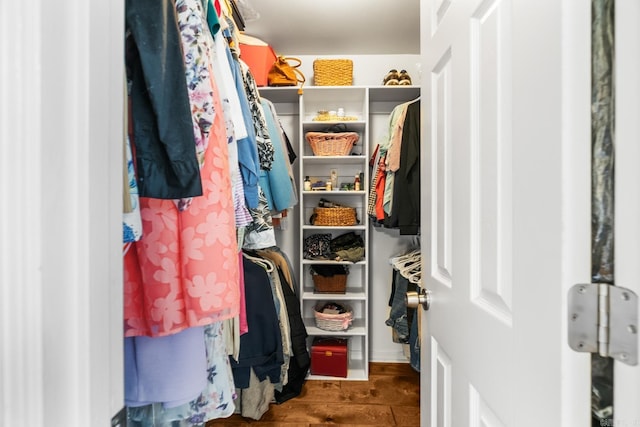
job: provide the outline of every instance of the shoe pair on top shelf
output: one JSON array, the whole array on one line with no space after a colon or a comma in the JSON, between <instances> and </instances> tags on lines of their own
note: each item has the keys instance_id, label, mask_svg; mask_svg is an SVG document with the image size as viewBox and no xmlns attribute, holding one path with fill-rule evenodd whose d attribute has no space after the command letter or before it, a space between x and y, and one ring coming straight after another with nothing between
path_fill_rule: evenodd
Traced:
<instances>
[{"instance_id":1,"label":"shoe pair on top shelf","mask_svg":"<svg viewBox=\"0 0 640 427\"><path fill-rule=\"evenodd\" d=\"M392 69L383 77L383 85L412 85L411 79L407 71L403 69L399 73L396 69Z\"/></svg>"}]
</instances>

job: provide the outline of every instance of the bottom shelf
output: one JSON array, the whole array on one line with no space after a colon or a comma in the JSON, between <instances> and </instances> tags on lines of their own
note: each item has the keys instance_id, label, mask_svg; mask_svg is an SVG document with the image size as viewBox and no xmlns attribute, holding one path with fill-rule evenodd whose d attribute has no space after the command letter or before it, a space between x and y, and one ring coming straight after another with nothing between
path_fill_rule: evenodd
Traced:
<instances>
[{"instance_id":1,"label":"bottom shelf","mask_svg":"<svg viewBox=\"0 0 640 427\"><path fill-rule=\"evenodd\" d=\"M307 378L311 380L356 381L364 381L368 380L368 345L366 336L343 336L330 334L324 336L327 340L320 339L318 344L318 337L309 336L307 344L311 358L311 366ZM345 338L347 344L346 348L338 342L344 342ZM346 369L346 377L341 376L345 374Z\"/></svg>"},{"instance_id":2,"label":"bottom shelf","mask_svg":"<svg viewBox=\"0 0 640 427\"><path fill-rule=\"evenodd\" d=\"M324 376L320 375L313 375L309 374L307 377L307 380L314 380L337 381L368 381L368 366L365 367L364 361L360 360L350 360L347 372L347 377Z\"/></svg>"}]
</instances>

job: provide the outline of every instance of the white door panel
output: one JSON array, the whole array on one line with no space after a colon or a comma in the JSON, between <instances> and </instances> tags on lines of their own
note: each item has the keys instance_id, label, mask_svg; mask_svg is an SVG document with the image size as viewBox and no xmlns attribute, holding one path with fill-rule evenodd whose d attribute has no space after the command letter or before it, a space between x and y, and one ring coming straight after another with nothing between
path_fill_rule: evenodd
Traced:
<instances>
[{"instance_id":1,"label":"white door panel","mask_svg":"<svg viewBox=\"0 0 640 427\"><path fill-rule=\"evenodd\" d=\"M575 151L575 136L589 136L589 58L574 54L564 63L562 40L578 33L589 39L589 29L572 22L589 10L589 2L496 0L436 1L425 2L422 9L423 153L423 286L432 292L432 306L423 318L423 389L429 391L422 404L422 426L483 426L586 425L589 421L589 356L573 353L566 344L564 292L575 282L589 277L589 252L581 263L573 260L573 248L588 240L589 210L589 145ZM567 196L567 182L580 186ZM576 120L570 107L583 107ZM571 70L572 84L562 87ZM573 409L577 406L583 408L583 415ZM575 230L587 230L585 236Z\"/></svg>"}]
</instances>

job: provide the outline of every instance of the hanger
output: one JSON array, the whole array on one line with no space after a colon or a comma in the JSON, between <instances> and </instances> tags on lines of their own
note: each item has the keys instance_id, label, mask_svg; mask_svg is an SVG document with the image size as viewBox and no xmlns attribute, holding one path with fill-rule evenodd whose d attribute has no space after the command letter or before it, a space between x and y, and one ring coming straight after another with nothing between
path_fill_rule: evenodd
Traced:
<instances>
[{"instance_id":1,"label":"hanger","mask_svg":"<svg viewBox=\"0 0 640 427\"><path fill-rule=\"evenodd\" d=\"M263 268L269 273L274 272L275 268L271 261L267 260L267 259L255 257L247 254L248 253L243 252L243 256L249 260L259 265Z\"/></svg>"},{"instance_id":2,"label":"hanger","mask_svg":"<svg viewBox=\"0 0 640 427\"><path fill-rule=\"evenodd\" d=\"M422 260L419 255L413 258L412 258L404 264L398 268L398 270L402 276L408 279L411 279L411 277L417 277L418 281L420 273L421 275Z\"/></svg>"},{"instance_id":3,"label":"hanger","mask_svg":"<svg viewBox=\"0 0 640 427\"><path fill-rule=\"evenodd\" d=\"M421 248L416 248L397 256L390 258L389 262L398 270L405 268L409 265L414 263L420 260L421 256Z\"/></svg>"}]
</instances>

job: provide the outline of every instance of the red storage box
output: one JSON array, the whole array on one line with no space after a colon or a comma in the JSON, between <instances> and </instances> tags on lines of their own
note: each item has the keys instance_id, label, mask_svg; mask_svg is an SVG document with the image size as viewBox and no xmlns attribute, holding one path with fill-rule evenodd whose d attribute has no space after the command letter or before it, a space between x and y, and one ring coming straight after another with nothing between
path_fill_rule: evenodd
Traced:
<instances>
[{"instance_id":1,"label":"red storage box","mask_svg":"<svg viewBox=\"0 0 640 427\"><path fill-rule=\"evenodd\" d=\"M239 39L240 57L248 66L253 76L257 86L268 86L268 75L269 71L277 59L275 52L270 45L256 38L242 34Z\"/></svg>"},{"instance_id":2,"label":"red storage box","mask_svg":"<svg viewBox=\"0 0 640 427\"><path fill-rule=\"evenodd\" d=\"M328 338L316 337L312 343L311 356L311 366L310 371L312 375L316 375L340 377L347 377L348 365L348 340L339 338Z\"/></svg>"}]
</instances>

